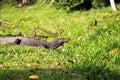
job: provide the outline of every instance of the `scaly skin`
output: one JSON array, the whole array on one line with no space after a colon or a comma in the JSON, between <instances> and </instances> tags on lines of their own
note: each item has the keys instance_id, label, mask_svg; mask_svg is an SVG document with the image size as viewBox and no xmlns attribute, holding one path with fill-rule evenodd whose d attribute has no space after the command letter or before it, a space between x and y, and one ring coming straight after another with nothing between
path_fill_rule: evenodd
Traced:
<instances>
[{"instance_id":1,"label":"scaly skin","mask_svg":"<svg viewBox=\"0 0 120 80\"><path fill-rule=\"evenodd\" d=\"M29 38L25 37L2 37L4 38L0 38L0 42L3 43L8 43L20 45L30 46L34 46L43 47L49 49L53 49L57 48L62 45L66 42L70 41L69 40L68 38L59 38L50 42L43 42Z\"/></svg>"}]
</instances>

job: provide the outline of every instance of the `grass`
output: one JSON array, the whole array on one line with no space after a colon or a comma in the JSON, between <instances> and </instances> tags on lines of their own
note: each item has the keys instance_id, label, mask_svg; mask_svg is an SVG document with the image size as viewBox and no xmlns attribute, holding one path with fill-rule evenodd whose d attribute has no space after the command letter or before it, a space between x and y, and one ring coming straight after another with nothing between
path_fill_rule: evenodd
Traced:
<instances>
[{"instance_id":1,"label":"grass","mask_svg":"<svg viewBox=\"0 0 120 80\"><path fill-rule=\"evenodd\" d=\"M69 38L70 38L70 42L66 43L62 46L57 49L53 50L49 50L41 48L15 45L7 44L0 44L0 79L3 80L28 80L30 75L34 75L39 76L39 80L119 80L120 74L120 11L112 12L110 7L98 9L97 10L93 9L89 11L82 11L72 12L70 13L63 10L57 10L52 6L45 5L43 6L39 6L39 4L36 4L31 6L20 8L15 8L9 5L2 5L0 17L8 21L7 23L3 22L0 26L0 37L11 36L17 36L21 34L26 37L30 37L32 38L39 39L42 41L50 41L54 39L62 37ZM42 39L39 38L42 36L48 36L48 38ZM94 25L96 20L97 22L97 26ZM118 5L118 8L120 8L120 5Z\"/></svg>"}]
</instances>

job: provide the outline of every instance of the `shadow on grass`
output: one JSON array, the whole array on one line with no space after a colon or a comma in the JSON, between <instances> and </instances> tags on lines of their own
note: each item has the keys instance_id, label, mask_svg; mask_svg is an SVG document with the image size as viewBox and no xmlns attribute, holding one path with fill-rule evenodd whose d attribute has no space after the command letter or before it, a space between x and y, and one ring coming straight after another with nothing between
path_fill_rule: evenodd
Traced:
<instances>
[{"instance_id":1,"label":"shadow on grass","mask_svg":"<svg viewBox=\"0 0 120 80\"><path fill-rule=\"evenodd\" d=\"M120 74L118 71L111 70L107 68L103 67L99 67L99 66L92 65L91 67L81 68L74 68L74 71L78 71L78 74L80 74L86 79L84 80L119 80ZM81 73L81 72L82 72L83 73Z\"/></svg>"},{"instance_id":2,"label":"shadow on grass","mask_svg":"<svg viewBox=\"0 0 120 80\"><path fill-rule=\"evenodd\" d=\"M5 70L1 69L0 72L0 80L29 80L28 77L32 75L36 75L39 76L39 80L119 80L120 76L119 72L118 74L117 71L112 71L108 69L104 69L99 67L95 67L97 68L92 70L91 67L85 68L82 69L78 67L79 68L75 68L67 69L61 68L53 69L55 68L51 69L47 69L33 68L28 68L30 69L26 68L26 70L24 67L24 70L11 70L7 69Z\"/></svg>"},{"instance_id":3,"label":"shadow on grass","mask_svg":"<svg viewBox=\"0 0 120 80\"><path fill-rule=\"evenodd\" d=\"M21 70L0 70L0 80L19 80L17 79L22 80L29 80L29 78L28 77L32 75L36 75L39 76L40 79L38 80L76 80L81 78L80 74L72 74L70 70L64 69L58 68L60 69L44 69L37 68L33 69Z\"/></svg>"}]
</instances>

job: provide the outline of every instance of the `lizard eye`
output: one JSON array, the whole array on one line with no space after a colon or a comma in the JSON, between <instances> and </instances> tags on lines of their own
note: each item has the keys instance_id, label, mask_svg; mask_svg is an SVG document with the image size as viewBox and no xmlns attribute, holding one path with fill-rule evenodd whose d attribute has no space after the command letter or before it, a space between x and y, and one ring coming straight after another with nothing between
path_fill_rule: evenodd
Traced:
<instances>
[{"instance_id":1,"label":"lizard eye","mask_svg":"<svg viewBox=\"0 0 120 80\"><path fill-rule=\"evenodd\" d=\"M59 39L59 42L62 42L62 39Z\"/></svg>"}]
</instances>

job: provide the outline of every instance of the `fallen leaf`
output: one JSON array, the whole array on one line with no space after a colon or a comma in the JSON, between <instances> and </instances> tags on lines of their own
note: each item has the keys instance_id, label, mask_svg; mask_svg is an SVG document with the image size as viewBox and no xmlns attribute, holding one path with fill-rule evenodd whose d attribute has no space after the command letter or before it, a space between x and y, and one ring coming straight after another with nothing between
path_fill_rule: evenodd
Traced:
<instances>
[{"instance_id":1,"label":"fallen leaf","mask_svg":"<svg viewBox=\"0 0 120 80\"><path fill-rule=\"evenodd\" d=\"M118 52L119 49L117 48L113 48L115 49L111 49L109 52L109 54L113 54L117 52Z\"/></svg>"},{"instance_id":2,"label":"fallen leaf","mask_svg":"<svg viewBox=\"0 0 120 80\"><path fill-rule=\"evenodd\" d=\"M32 75L28 77L30 80L38 80L39 78L40 77L36 75Z\"/></svg>"}]
</instances>

